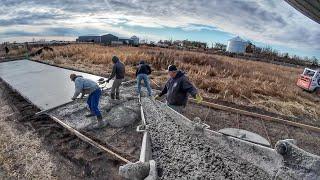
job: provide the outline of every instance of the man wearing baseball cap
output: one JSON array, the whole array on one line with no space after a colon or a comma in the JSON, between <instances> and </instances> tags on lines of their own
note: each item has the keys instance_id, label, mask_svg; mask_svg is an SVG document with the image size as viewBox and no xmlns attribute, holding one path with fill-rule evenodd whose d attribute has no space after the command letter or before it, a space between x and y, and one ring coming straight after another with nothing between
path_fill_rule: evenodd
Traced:
<instances>
[{"instance_id":1,"label":"man wearing baseball cap","mask_svg":"<svg viewBox=\"0 0 320 180\"><path fill-rule=\"evenodd\" d=\"M180 113L183 113L185 107L187 103L188 98L188 94L189 94L194 98L196 99L199 104L202 100L202 98L195 87L194 86L185 75L182 71L178 70L176 66L174 65L169 65L168 68L169 79L166 84L161 93L154 98L157 100L159 100L161 96L166 94L166 98L168 106Z\"/></svg>"}]
</instances>

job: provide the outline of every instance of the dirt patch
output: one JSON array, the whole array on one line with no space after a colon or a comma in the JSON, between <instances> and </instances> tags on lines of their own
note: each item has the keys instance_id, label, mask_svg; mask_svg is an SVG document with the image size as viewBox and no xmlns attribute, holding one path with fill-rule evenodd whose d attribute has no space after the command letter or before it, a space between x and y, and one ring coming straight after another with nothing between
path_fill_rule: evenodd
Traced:
<instances>
[{"instance_id":1,"label":"dirt patch","mask_svg":"<svg viewBox=\"0 0 320 180\"><path fill-rule=\"evenodd\" d=\"M40 138L35 134L31 131L27 131L21 132L14 128L14 123L10 120L14 120L17 116L10 107L5 102L2 97L0 97L1 101L0 110L0 129L1 133L0 138L0 162L2 169L6 172L6 176L3 177L3 179L11 177L12 178L16 178L20 177L42 179L50 179L54 177L54 173L57 169L54 158L47 150L42 148L41 138Z\"/></svg>"}]
</instances>

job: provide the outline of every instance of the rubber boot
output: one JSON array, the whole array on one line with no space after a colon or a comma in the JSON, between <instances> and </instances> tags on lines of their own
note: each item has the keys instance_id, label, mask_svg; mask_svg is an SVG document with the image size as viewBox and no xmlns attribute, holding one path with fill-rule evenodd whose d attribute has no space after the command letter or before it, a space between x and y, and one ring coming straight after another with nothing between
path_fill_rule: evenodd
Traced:
<instances>
[{"instance_id":1,"label":"rubber boot","mask_svg":"<svg viewBox=\"0 0 320 180\"><path fill-rule=\"evenodd\" d=\"M86 114L85 117L91 117L96 116L94 114L90 113L91 114Z\"/></svg>"},{"instance_id":2,"label":"rubber boot","mask_svg":"<svg viewBox=\"0 0 320 180\"><path fill-rule=\"evenodd\" d=\"M120 97L119 92L116 92L116 99L120 100Z\"/></svg>"},{"instance_id":3,"label":"rubber boot","mask_svg":"<svg viewBox=\"0 0 320 180\"><path fill-rule=\"evenodd\" d=\"M115 99L115 95L113 94L111 94L111 99L115 100L113 99Z\"/></svg>"},{"instance_id":4,"label":"rubber boot","mask_svg":"<svg viewBox=\"0 0 320 180\"><path fill-rule=\"evenodd\" d=\"M98 127L102 127L103 126L103 122L101 114L100 116L97 116L97 121L98 121L97 125Z\"/></svg>"}]
</instances>

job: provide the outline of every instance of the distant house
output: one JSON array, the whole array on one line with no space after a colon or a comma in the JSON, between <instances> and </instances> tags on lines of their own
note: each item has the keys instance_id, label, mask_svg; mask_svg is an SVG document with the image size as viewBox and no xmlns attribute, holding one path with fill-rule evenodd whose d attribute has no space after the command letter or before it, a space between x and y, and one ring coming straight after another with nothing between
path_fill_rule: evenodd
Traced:
<instances>
[{"instance_id":1,"label":"distant house","mask_svg":"<svg viewBox=\"0 0 320 180\"><path fill-rule=\"evenodd\" d=\"M89 42L100 43L101 41L101 36L79 36L77 40L75 41L80 42Z\"/></svg>"},{"instance_id":2,"label":"distant house","mask_svg":"<svg viewBox=\"0 0 320 180\"><path fill-rule=\"evenodd\" d=\"M196 41L183 40L182 42L182 46L188 48L196 49L199 48L205 48L207 47L207 43Z\"/></svg>"},{"instance_id":3,"label":"distant house","mask_svg":"<svg viewBox=\"0 0 320 180\"><path fill-rule=\"evenodd\" d=\"M180 40L175 40L173 43L173 45L178 46L183 46L183 42Z\"/></svg>"}]
</instances>

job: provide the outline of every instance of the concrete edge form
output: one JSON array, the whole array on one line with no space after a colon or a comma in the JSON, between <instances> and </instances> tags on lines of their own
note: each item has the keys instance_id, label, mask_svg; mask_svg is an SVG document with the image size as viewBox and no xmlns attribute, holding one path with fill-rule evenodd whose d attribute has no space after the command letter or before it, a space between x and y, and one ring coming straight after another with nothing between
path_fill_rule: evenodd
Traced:
<instances>
[{"instance_id":1,"label":"concrete edge form","mask_svg":"<svg viewBox=\"0 0 320 180\"><path fill-rule=\"evenodd\" d=\"M139 102L141 118L141 125L137 127L137 132L139 132L143 133L143 140L142 140L140 156L139 161L134 163L129 163L125 165L119 167L119 175L127 179L134 180L142 180L140 179L149 180L156 180L158 177L156 163L152 158L152 152L151 141L150 136L148 130L148 126L146 123L144 112L142 105L141 95L139 95Z\"/></svg>"},{"instance_id":2,"label":"concrete edge form","mask_svg":"<svg viewBox=\"0 0 320 180\"><path fill-rule=\"evenodd\" d=\"M113 156L126 163L131 163L130 161L119 155L105 147L100 144L96 142L90 138L84 135L75 129L71 127L56 117L50 115L48 116L54 120L54 121L58 123L62 126L67 129L72 133L78 137L82 140L88 143L97 148L102 150L107 153Z\"/></svg>"}]
</instances>

